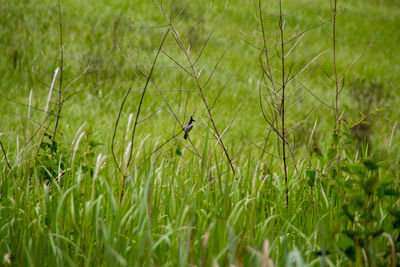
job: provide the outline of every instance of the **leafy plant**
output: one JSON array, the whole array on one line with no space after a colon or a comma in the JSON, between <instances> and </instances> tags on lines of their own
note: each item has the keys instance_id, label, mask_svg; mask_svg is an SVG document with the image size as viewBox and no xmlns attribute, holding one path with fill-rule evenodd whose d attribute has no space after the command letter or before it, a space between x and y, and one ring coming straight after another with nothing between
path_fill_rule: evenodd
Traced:
<instances>
[{"instance_id":1,"label":"leafy plant","mask_svg":"<svg viewBox=\"0 0 400 267\"><path fill-rule=\"evenodd\" d=\"M341 233L352 240L351 244L345 248L344 253L357 265L381 266L393 264L399 260L398 255L393 255L390 251L395 248L390 247L387 237L398 242L398 237L400 228L397 224L398 219L394 216L393 212L399 204L395 200L399 198L400 192L398 183L394 178L394 176L387 163L383 162L378 162L372 158L369 158L365 150L361 159L357 160L346 158L341 169L344 173L344 179L349 181L348 186L343 192L344 202L342 206L342 214L347 220Z\"/></svg>"}]
</instances>

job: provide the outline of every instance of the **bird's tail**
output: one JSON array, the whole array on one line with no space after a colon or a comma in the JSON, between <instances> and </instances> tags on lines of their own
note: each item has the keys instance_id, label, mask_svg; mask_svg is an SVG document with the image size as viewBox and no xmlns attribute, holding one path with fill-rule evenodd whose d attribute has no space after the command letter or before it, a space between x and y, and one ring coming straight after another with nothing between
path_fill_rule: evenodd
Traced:
<instances>
[{"instance_id":1,"label":"bird's tail","mask_svg":"<svg viewBox=\"0 0 400 267\"><path fill-rule=\"evenodd\" d=\"M184 137L184 139L187 139L188 137L188 132L185 132Z\"/></svg>"}]
</instances>

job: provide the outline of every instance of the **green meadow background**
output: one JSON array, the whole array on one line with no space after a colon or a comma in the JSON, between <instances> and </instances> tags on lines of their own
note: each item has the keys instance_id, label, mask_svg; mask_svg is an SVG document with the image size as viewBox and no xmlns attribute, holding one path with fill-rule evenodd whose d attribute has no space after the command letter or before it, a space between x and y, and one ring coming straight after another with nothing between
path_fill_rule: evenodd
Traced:
<instances>
[{"instance_id":1,"label":"green meadow background","mask_svg":"<svg viewBox=\"0 0 400 267\"><path fill-rule=\"evenodd\" d=\"M0 5L0 139L3 147L0 159L0 253L3 264L14 266L270 266L335 266L339 265L394 266L400 263L399 139L400 3L395 0L338 0L336 63L339 76L346 72L339 104L342 126L339 136L333 135L334 119L333 105L335 97L332 36L332 1L282 1L285 18L285 39L306 31L285 61L293 76L320 53L325 52L287 87L286 117L289 136L299 174L298 180L293 161L289 154L289 178L286 186L278 138L269 129L260 110L260 53L263 46L257 1L161 1L194 60L200 55L196 65L205 96L212 109L213 118L235 166L233 173L213 133L208 114L193 78L175 64L189 66L170 31L158 58L142 105L133 145L131 164L121 174L114 161L111 150L113 132L122 101L127 91L132 88L122 111L114 143L116 159L120 166L126 164L134 118L146 80L141 71L148 75L161 41L169 27L164 17L153 1L81 1L71 0L61 1L61 12L63 47L63 101L55 148L51 142L56 118L43 112L48 104L52 113L57 113L59 79L48 102L49 92L55 71L60 65L60 16L57 1L20 0L12 1L2 0ZM275 52L279 36L279 1L262 1L264 25L274 74L279 78L280 60ZM192 115L197 122L190 134L191 143L183 139L180 123L186 123ZM285 189L289 190L289 206L286 205ZM263 100L268 90L264 85L261 94ZM285 46L288 52L293 42Z\"/></svg>"}]
</instances>

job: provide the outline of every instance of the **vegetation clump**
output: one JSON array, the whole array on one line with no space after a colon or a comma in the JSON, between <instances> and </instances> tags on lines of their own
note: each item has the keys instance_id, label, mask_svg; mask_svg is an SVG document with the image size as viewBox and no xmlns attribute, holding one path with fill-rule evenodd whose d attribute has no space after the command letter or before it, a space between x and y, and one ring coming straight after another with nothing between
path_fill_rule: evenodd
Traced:
<instances>
[{"instance_id":1,"label":"vegetation clump","mask_svg":"<svg viewBox=\"0 0 400 267\"><path fill-rule=\"evenodd\" d=\"M0 8L0 59L0 260L4 266L325 266L398 266L400 262L400 202L398 117L400 54L394 53L400 41L399 25L400 9L389 1L355 0L310 1L272 0L214 2L173 0L161 1L51 1L5 1Z\"/></svg>"}]
</instances>

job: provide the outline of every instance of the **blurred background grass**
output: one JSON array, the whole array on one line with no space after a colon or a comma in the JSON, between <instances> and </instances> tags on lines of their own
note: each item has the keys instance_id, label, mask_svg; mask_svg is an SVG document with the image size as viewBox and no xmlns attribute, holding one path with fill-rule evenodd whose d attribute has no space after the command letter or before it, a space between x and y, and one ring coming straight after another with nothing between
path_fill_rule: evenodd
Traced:
<instances>
[{"instance_id":1,"label":"blurred background grass","mask_svg":"<svg viewBox=\"0 0 400 267\"><path fill-rule=\"evenodd\" d=\"M139 94L144 85L136 70L121 54L119 46L125 55L148 72L157 47L166 28L140 28L165 24L161 14L151 1L67 1L62 4L66 85L88 66L88 73L73 85L73 89L79 88L83 90L64 105L63 113L65 122L71 125L73 132L87 121L100 141L107 142L118 110L121 99L127 88L132 87L135 92L128 100L124 116L135 111ZM360 90L368 91L371 96L379 99L379 107L387 108L377 118L377 129L392 125L400 113L392 107L398 103L399 63L398 45L400 41L400 34L398 30L400 9L395 1L341 1L338 22L337 58L339 74L344 72L356 57L360 56L351 69L346 79L345 89L339 103L345 117L356 120L359 116L353 95L354 86L362 80L366 81ZM238 106L243 104L233 124L225 138L241 144L245 135L255 142L262 142L265 130L258 103L258 82L260 75L258 61L259 51L247 43L261 47L259 27L256 10L252 1L231 1L198 63L202 71L201 81L205 81L219 57L223 56L214 76L205 91L210 103L228 80L227 89L223 91L214 111L218 127L222 129L230 122ZM58 65L59 45L57 5L54 1L3 1L1 11L0 47L1 51L1 96L27 104L30 90L33 94L33 106L42 107L55 69ZM327 23L308 32L288 59L288 66L293 66L292 74L297 72L317 54L329 49L309 71L300 76L289 88L289 103L295 103L287 113L291 126L305 119L312 124L318 117L318 128L325 129L333 123L333 113L302 88L301 83L328 104L332 104L334 84L320 69L332 76L332 63L331 26ZM223 11L225 3L221 1L211 2L191 1L176 21L178 30L190 46L192 55L198 54L204 42ZM329 1L289 1L284 3L286 12L299 10L287 17L285 26L287 38L331 18ZM182 121L184 110L178 106L180 97L186 99L187 93L167 90L175 89L194 90L193 82L183 71L169 68L175 65L165 55L160 57L153 79L165 94ZM26 107L12 104L3 98L1 102L2 123L1 127L7 139L21 131L21 119L6 112L26 114ZM164 110L144 123L139 132L142 137L149 134L153 137L166 136L175 124L174 118ZM193 136L204 136L205 111L197 93L192 93L188 103L186 119L196 110L196 116L200 122ZM267 36L276 41L278 18L269 14L277 14L277 4L273 1L264 3ZM152 85L145 99L142 119L163 105L162 99ZM164 3L171 15L175 15L186 5L185 1L171 1ZM181 53L167 44L166 51L184 63ZM385 94L377 93L371 83L380 85ZM168 38L167 43L172 44L174 39ZM380 130L377 141L383 136Z\"/></svg>"},{"instance_id":2,"label":"blurred background grass","mask_svg":"<svg viewBox=\"0 0 400 267\"><path fill-rule=\"evenodd\" d=\"M200 150L208 145L207 158L217 181L215 189L206 181L204 163L182 148L182 136L163 147L157 159L140 161L151 151L155 142L166 140L180 129L156 88L150 83L139 120L150 117L139 124L134 146L134 156L142 165L136 164L127 180L127 193L122 204L118 205L121 188L121 177L112 162L110 148L111 137L122 98L129 87L133 90L124 108L116 141L117 157L121 159L128 141L125 135L129 114L135 114L145 81L132 62L148 73L159 44L166 30L164 18L152 1L62 1L62 12L64 47L64 87L87 69L87 73L71 86L70 93L77 92L64 104L57 142L66 150L63 161L70 169L62 188L56 182L42 183L41 165L35 162L22 164L23 143L37 126L32 120L28 129L28 103L32 94L31 105L44 109L54 72L59 64L59 31L57 3L53 1L26 0L22 1L2 1L0 9L0 126L1 138L11 162L20 162L12 176L2 173L2 223L0 230L6 237L1 243L0 253L10 251L19 256L17 263L40 264L41 259L56 264L154 265L186 265L203 260L209 266L214 259L225 265L236 261L255 265L253 248L261 250L263 239L271 239L271 253L275 263L283 265L289 252L297 258L296 246L302 250L306 261L318 264L317 250L337 240L330 234L343 226L340 203L347 186L321 175L318 186L303 187L305 182L296 180L293 166L289 169L291 208L286 210L281 162L273 157L260 158L261 152L247 141L262 147L268 132L259 107L258 85L260 77L259 52L255 47L262 47L258 14L253 1L230 1L224 13L225 1L163 1L166 11L173 17L188 4L174 23L194 59L199 54L208 35L223 15L196 66L202 70L200 79L203 84L221 55L223 56L213 77L204 91L209 103L213 102L222 87L228 82L212 111L220 133L234 120L223 139L237 166L240 179L233 181L218 145L208 132L208 117L193 80L164 55L160 55L152 78L182 122L186 122L193 113L197 123L190 136ZM398 163L399 134L394 126L398 119L400 56L398 49L400 42L400 7L397 1L339 1L340 11L337 28L337 59L339 75L358 57L348 74L338 107L347 121L356 121L376 108L383 109L368 119L371 126L352 130L353 139L369 139L369 151L377 160L390 158L389 141L392 147L394 166ZM319 53L329 50L288 87L288 126L296 138L296 155L302 172L308 164L305 146L308 142L315 122L316 145L325 151L330 145L334 119L334 113L304 89L303 85L328 104L333 104L334 92L332 57L331 23L327 23L308 31L287 60L293 74L300 70ZM285 32L287 38L331 18L330 1L303 1L284 1L284 12L297 11L286 17ZM272 53L278 36L277 1L264 1L266 31ZM163 49L183 65L188 66L170 34ZM75 152L73 146L82 125L86 135L85 140ZM31 109L29 118L40 123L43 113ZM276 152L276 142L271 138L266 150ZM341 263L343 254L337 253L330 260ZM37 146L40 140L35 140L26 151ZM272 60L273 67L279 67L276 55ZM108 157L103 167L101 159L101 154ZM76 153L76 164L71 160Z\"/></svg>"}]
</instances>

